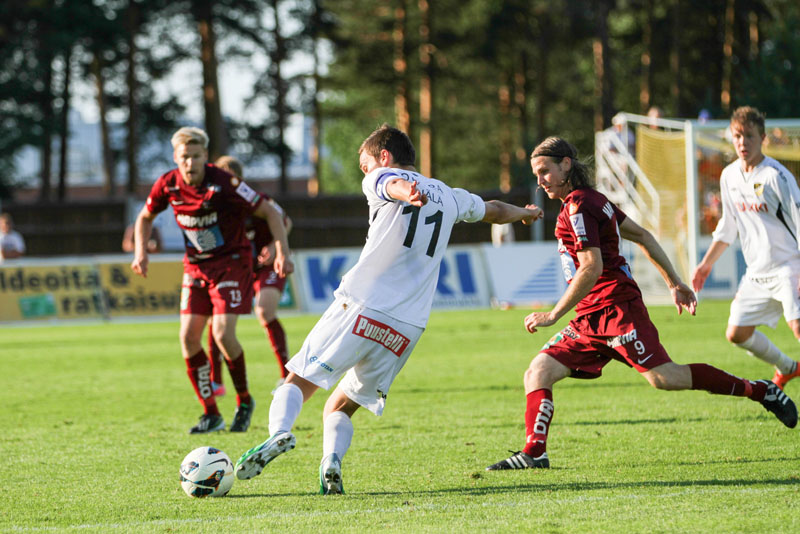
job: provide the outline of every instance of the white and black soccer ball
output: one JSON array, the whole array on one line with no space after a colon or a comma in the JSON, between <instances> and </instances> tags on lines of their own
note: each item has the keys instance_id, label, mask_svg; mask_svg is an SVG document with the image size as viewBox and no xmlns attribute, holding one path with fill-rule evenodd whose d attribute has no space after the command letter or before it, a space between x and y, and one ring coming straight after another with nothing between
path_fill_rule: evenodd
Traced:
<instances>
[{"instance_id":1,"label":"white and black soccer ball","mask_svg":"<svg viewBox=\"0 0 800 534\"><path fill-rule=\"evenodd\" d=\"M226 495L230 490L234 482L233 464L228 456L222 451L213 447L200 447L190 452L183 460L180 467L180 479L182 488L189 496L198 498L211 497L221 497Z\"/></svg>"}]
</instances>

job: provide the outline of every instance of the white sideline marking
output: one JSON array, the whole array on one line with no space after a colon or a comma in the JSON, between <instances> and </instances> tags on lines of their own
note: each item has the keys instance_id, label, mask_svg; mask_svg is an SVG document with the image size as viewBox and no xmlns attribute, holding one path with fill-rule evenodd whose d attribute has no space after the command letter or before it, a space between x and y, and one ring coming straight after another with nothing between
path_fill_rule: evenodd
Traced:
<instances>
[{"instance_id":1,"label":"white sideline marking","mask_svg":"<svg viewBox=\"0 0 800 534\"><path fill-rule=\"evenodd\" d=\"M386 508L341 510L335 511L320 511L289 513L282 512L240 516L228 516L221 518L168 519L125 523L103 523L85 524L62 527L12 527L11 532L53 532L79 530L131 530L151 526L185 525L195 523L224 523L230 527L232 521L250 521L254 519L329 516L349 516L359 514L377 514L416 511L426 511L467 510L476 507L464 505L441 505L432 503L427 504ZM761 494L781 491L792 490L788 487L752 488L727 488L711 491L705 487L695 489L690 486L676 492L652 495L630 494L602 497L580 496L564 499L544 499L557 504L608 500L654 498L667 498L685 496L689 493L700 494L741 493ZM479 504L483 508L503 508L530 507L530 502L509 501L505 502Z\"/></svg>"}]
</instances>

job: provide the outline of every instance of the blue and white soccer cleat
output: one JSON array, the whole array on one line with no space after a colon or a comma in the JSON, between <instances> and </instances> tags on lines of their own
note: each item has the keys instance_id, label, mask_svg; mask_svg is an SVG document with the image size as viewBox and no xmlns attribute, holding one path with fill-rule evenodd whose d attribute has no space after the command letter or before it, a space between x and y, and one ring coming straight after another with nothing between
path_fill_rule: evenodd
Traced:
<instances>
[{"instance_id":1,"label":"blue and white soccer cleat","mask_svg":"<svg viewBox=\"0 0 800 534\"><path fill-rule=\"evenodd\" d=\"M333 453L323 458L319 468L320 476L320 493L324 495L337 494L344 494L341 472L341 462L337 454Z\"/></svg>"},{"instance_id":2,"label":"blue and white soccer cleat","mask_svg":"<svg viewBox=\"0 0 800 534\"><path fill-rule=\"evenodd\" d=\"M249 450L241 456L237 462L234 470L237 478L241 480L247 480L259 475L267 464L281 454L295 447L296 439L294 435L290 432L279 431L263 443Z\"/></svg>"}]
</instances>

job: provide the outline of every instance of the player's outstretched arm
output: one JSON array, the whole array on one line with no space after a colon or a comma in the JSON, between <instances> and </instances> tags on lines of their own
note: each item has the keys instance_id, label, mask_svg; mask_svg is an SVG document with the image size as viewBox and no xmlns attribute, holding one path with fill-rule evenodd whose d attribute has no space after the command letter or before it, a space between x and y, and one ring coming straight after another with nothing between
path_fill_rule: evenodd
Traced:
<instances>
[{"instance_id":1,"label":"player's outstretched arm","mask_svg":"<svg viewBox=\"0 0 800 534\"><path fill-rule=\"evenodd\" d=\"M503 224L521 221L525 224L530 224L534 221L543 217L543 213L542 209L533 204L526 205L524 208L496 200L485 201L485 214L482 221L494 224Z\"/></svg>"},{"instance_id":2,"label":"player's outstretched arm","mask_svg":"<svg viewBox=\"0 0 800 534\"><path fill-rule=\"evenodd\" d=\"M417 189L417 181L409 182L400 178L396 178L388 181L385 187L386 193L392 198L399 201L408 203L418 207L424 206L428 200L426 195Z\"/></svg>"},{"instance_id":3,"label":"player's outstretched arm","mask_svg":"<svg viewBox=\"0 0 800 534\"><path fill-rule=\"evenodd\" d=\"M140 212L136 220L134 230L134 259L131 264L132 271L137 274L143 277L147 276L149 260L147 249L147 245L152 234L153 224L156 215L151 213L145 205Z\"/></svg>"},{"instance_id":4,"label":"player's outstretched arm","mask_svg":"<svg viewBox=\"0 0 800 534\"><path fill-rule=\"evenodd\" d=\"M636 243L642 250L646 256L656 267L664 279L671 292L675 304L680 315L684 308L694 316L696 309L696 297L690 288L684 284L667 255L651 233L627 217L619 226L621 237Z\"/></svg>"},{"instance_id":5,"label":"player's outstretched arm","mask_svg":"<svg viewBox=\"0 0 800 534\"><path fill-rule=\"evenodd\" d=\"M694 270L692 274L692 286L694 290L699 292L703 287L707 279L711 272L713 266L716 261L727 248L729 245L721 241L713 241L700 263Z\"/></svg>"},{"instance_id":6,"label":"player's outstretched arm","mask_svg":"<svg viewBox=\"0 0 800 534\"><path fill-rule=\"evenodd\" d=\"M253 215L266 220L273 237L275 246L275 256L273 264L275 272L282 277L292 273L294 269L293 263L289 256L290 252L287 235L286 227L284 226L282 214L278 210L273 204L267 201L262 201L254 211Z\"/></svg>"}]
</instances>

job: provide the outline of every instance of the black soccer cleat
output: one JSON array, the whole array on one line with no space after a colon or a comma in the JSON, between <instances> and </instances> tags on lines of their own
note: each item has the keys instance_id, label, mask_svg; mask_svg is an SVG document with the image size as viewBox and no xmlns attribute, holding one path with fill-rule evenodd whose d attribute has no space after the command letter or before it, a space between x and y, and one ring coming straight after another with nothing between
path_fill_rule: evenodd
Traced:
<instances>
[{"instance_id":1,"label":"black soccer cleat","mask_svg":"<svg viewBox=\"0 0 800 534\"><path fill-rule=\"evenodd\" d=\"M199 419L197 424L190 428L189 433L192 434L200 434L214 432L224 430L225 424L223 417L220 415L203 414Z\"/></svg>"},{"instance_id":2,"label":"black soccer cleat","mask_svg":"<svg viewBox=\"0 0 800 534\"><path fill-rule=\"evenodd\" d=\"M250 425L252 414L256 405L255 400L251 398L251 403L243 403L238 406L234 414L233 422L230 427L230 432L246 432Z\"/></svg>"},{"instance_id":3,"label":"black soccer cleat","mask_svg":"<svg viewBox=\"0 0 800 534\"><path fill-rule=\"evenodd\" d=\"M508 451L514 453L510 457L494 464L486 468L487 471L496 470L520 469L539 468L550 468L549 461L546 451L541 456L534 458L521 451Z\"/></svg>"},{"instance_id":4,"label":"black soccer cleat","mask_svg":"<svg viewBox=\"0 0 800 534\"><path fill-rule=\"evenodd\" d=\"M786 426L793 429L797 424L798 418L798 413L794 402L781 390L779 386L768 380L760 380L756 382L765 383L768 387L764 399L760 401L766 410L772 413Z\"/></svg>"}]
</instances>

